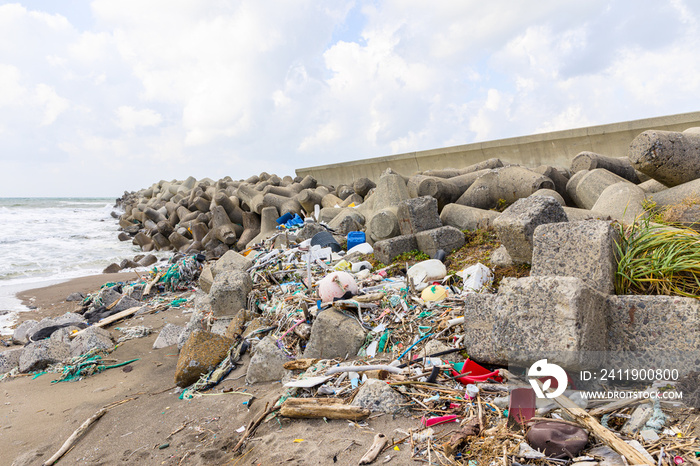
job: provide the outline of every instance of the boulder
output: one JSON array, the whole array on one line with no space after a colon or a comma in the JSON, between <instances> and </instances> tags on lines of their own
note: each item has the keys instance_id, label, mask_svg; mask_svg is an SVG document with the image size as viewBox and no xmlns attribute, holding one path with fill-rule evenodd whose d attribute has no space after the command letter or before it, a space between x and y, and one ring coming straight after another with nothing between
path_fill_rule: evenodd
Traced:
<instances>
[{"instance_id":1,"label":"boulder","mask_svg":"<svg viewBox=\"0 0 700 466\"><path fill-rule=\"evenodd\" d=\"M206 374L215 368L227 355L234 341L225 337L208 332L202 331L196 331L191 333L187 341L180 352L175 372L175 382L177 386L184 388L189 386L196 382L202 375Z\"/></svg>"},{"instance_id":2,"label":"boulder","mask_svg":"<svg viewBox=\"0 0 700 466\"><path fill-rule=\"evenodd\" d=\"M567 192L578 207L585 209L592 209L601 194L607 187L620 182L628 182L627 180L605 169L599 168L590 171L582 170L578 172L571 178L567 184Z\"/></svg>"},{"instance_id":3,"label":"boulder","mask_svg":"<svg viewBox=\"0 0 700 466\"><path fill-rule=\"evenodd\" d=\"M492 266L497 267L509 267L515 265L507 250L505 246L501 245L492 252L490 256L489 260Z\"/></svg>"},{"instance_id":4,"label":"boulder","mask_svg":"<svg viewBox=\"0 0 700 466\"><path fill-rule=\"evenodd\" d=\"M632 165L628 157L610 157L588 151L582 151L571 161L571 172L574 173L584 170L593 170L597 168L605 169L635 184L639 184L641 180L638 173Z\"/></svg>"},{"instance_id":5,"label":"boulder","mask_svg":"<svg viewBox=\"0 0 700 466\"><path fill-rule=\"evenodd\" d=\"M613 294L617 262L616 243L620 241L619 233L608 222L598 220L567 222L539 225L533 235L533 252L530 276L565 276L578 277L593 288L605 294Z\"/></svg>"},{"instance_id":6,"label":"boulder","mask_svg":"<svg viewBox=\"0 0 700 466\"><path fill-rule=\"evenodd\" d=\"M407 410L405 406L407 399L402 395L391 387L384 381L369 378L362 385L350 405L367 409L373 412L379 412L389 414L406 414Z\"/></svg>"},{"instance_id":7,"label":"boulder","mask_svg":"<svg viewBox=\"0 0 700 466\"><path fill-rule=\"evenodd\" d=\"M12 339L12 343L18 345L23 345L29 342L29 337L28 333L33 327L40 322L35 320L26 320L16 327L13 332Z\"/></svg>"},{"instance_id":8,"label":"boulder","mask_svg":"<svg viewBox=\"0 0 700 466\"><path fill-rule=\"evenodd\" d=\"M43 370L50 365L65 361L71 357L69 345L56 339L48 339L30 343L24 347L19 362L19 372L24 373Z\"/></svg>"},{"instance_id":9,"label":"boulder","mask_svg":"<svg viewBox=\"0 0 700 466\"><path fill-rule=\"evenodd\" d=\"M0 375L9 372L15 368L19 366L20 357L24 348L14 348L0 352Z\"/></svg>"},{"instance_id":10,"label":"boulder","mask_svg":"<svg viewBox=\"0 0 700 466\"><path fill-rule=\"evenodd\" d=\"M278 347L276 338L272 336L267 336L254 346L251 358L246 375L246 383L250 384L264 382L276 381L282 379L287 372L283 365L291 359Z\"/></svg>"},{"instance_id":11,"label":"boulder","mask_svg":"<svg viewBox=\"0 0 700 466\"><path fill-rule=\"evenodd\" d=\"M334 309L328 309L319 313L312 324L311 336L304 352L304 358L318 358L329 359L338 358L342 360L356 356L365 341L365 331L356 320Z\"/></svg>"},{"instance_id":12,"label":"boulder","mask_svg":"<svg viewBox=\"0 0 700 466\"><path fill-rule=\"evenodd\" d=\"M493 223L495 229L499 239L506 248L510 256L515 263L530 263L532 259L533 235L536 228L540 225L567 221L567 217L561 205L554 198L546 197L533 196L517 201L503 212Z\"/></svg>"},{"instance_id":13,"label":"boulder","mask_svg":"<svg viewBox=\"0 0 700 466\"><path fill-rule=\"evenodd\" d=\"M478 178L459 198L455 203L483 209L491 209L502 203L511 204L519 199L527 197L540 189L556 189L553 181L545 176L520 166L511 165L506 167L490 170Z\"/></svg>"},{"instance_id":14,"label":"boulder","mask_svg":"<svg viewBox=\"0 0 700 466\"><path fill-rule=\"evenodd\" d=\"M208 330L206 323L205 315L212 312L210 297L206 294L199 292L195 294L194 305L194 311L193 311L190 319L178 336L178 349L181 349L189 338L190 334L195 331L204 331Z\"/></svg>"},{"instance_id":15,"label":"boulder","mask_svg":"<svg viewBox=\"0 0 700 466\"><path fill-rule=\"evenodd\" d=\"M104 350L110 350L115 347L109 331L102 328L92 326L85 329L85 331L75 336L70 342L70 349L71 357L75 357L84 354L93 349Z\"/></svg>"}]
</instances>

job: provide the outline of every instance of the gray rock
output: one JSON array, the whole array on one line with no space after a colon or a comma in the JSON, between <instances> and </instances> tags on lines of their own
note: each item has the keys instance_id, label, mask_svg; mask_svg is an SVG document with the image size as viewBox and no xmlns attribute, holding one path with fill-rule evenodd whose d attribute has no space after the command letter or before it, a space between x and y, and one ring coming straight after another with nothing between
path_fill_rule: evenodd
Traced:
<instances>
[{"instance_id":1,"label":"gray rock","mask_svg":"<svg viewBox=\"0 0 700 466\"><path fill-rule=\"evenodd\" d=\"M599 212L593 212L592 210L582 209L571 207L563 207L565 213L570 221L595 220L595 219L604 220L610 220L611 218L607 215L603 213Z\"/></svg>"},{"instance_id":2,"label":"gray rock","mask_svg":"<svg viewBox=\"0 0 700 466\"><path fill-rule=\"evenodd\" d=\"M118 273L121 269L120 265L115 263L112 263L106 267L102 272L103 274L107 274Z\"/></svg>"},{"instance_id":3,"label":"gray rock","mask_svg":"<svg viewBox=\"0 0 700 466\"><path fill-rule=\"evenodd\" d=\"M50 339L47 339L36 342L29 343L24 349L20 357L19 366L19 371L23 373L42 370L50 365L65 361L70 358L70 346L60 341Z\"/></svg>"},{"instance_id":4,"label":"gray rock","mask_svg":"<svg viewBox=\"0 0 700 466\"><path fill-rule=\"evenodd\" d=\"M418 250L418 244L416 239L416 235L403 235L379 241L374 244L374 255L376 259L385 264L390 264L395 257L401 254L415 250Z\"/></svg>"},{"instance_id":5,"label":"gray rock","mask_svg":"<svg viewBox=\"0 0 700 466\"><path fill-rule=\"evenodd\" d=\"M657 181L653 179L651 179L637 185L637 186L641 188L645 193L649 193L651 194L659 192L668 189L668 187Z\"/></svg>"},{"instance_id":6,"label":"gray rock","mask_svg":"<svg viewBox=\"0 0 700 466\"><path fill-rule=\"evenodd\" d=\"M617 269L616 242L620 241L619 233L608 222L597 220L566 222L541 225L535 230L533 238L534 243L531 276L567 276L578 277L593 288L605 294L613 294L615 277Z\"/></svg>"},{"instance_id":7,"label":"gray rock","mask_svg":"<svg viewBox=\"0 0 700 466\"><path fill-rule=\"evenodd\" d=\"M414 234L423 231L441 227L442 223L439 216L438 209L438 202L434 197L427 196L417 198L407 199L398 204L397 216L399 223L400 230L402 235Z\"/></svg>"},{"instance_id":8,"label":"gray rock","mask_svg":"<svg viewBox=\"0 0 700 466\"><path fill-rule=\"evenodd\" d=\"M387 207L396 206L402 201L410 198L406 185L406 182L403 177L397 174L389 173L383 173L380 177L378 184L373 194L370 195L363 206L371 205L374 210L378 211Z\"/></svg>"},{"instance_id":9,"label":"gray rock","mask_svg":"<svg viewBox=\"0 0 700 466\"><path fill-rule=\"evenodd\" d=\"M253 284L249 273L242 271L229 271L216 274L209 295L212 309L215 316L234 316L239 310L247 308L248 295L252 290Z\"/></svg>"},{"instance_id":10,"label":"gray rock","mask_svg":"<svg viewBox=\"0 0 700 466\"><path fill-rule=\"evenodd\" d=\"M82 293L76 292L72 293L66 298L67 303L68 302L79 301L82 301L85 297Z\"/></svg>"},{"instance_id":11,"label":"gray rock","mask_svg":"<svg viewBox=\"0 0 700 466\"><path fill-rule=\"evenodd\" d=\"M302 242L308 239L310 239L316 234L327 230L326 228L318 223L314 222L305 223L303 227L297 233L297 242Z\"/></svg>"},{"instance_id":12,"label":"gray rock","mask_svg":"<svg viewBox=\"0 0 700 466\"><path fill-rule=\"evenodd\" d=\"M616 220L628 225L632 224L641 216L646 212L643 206L646 194L644 190L633 184L628 182L620 182L607 187L600 195L598 199L592 208L592 211L607 215Z\"/></svg>"},{"instance_id":13,"label":"gray rock","mask_svg":"<svg viewBox=\"0 0 700 466\"><path fill-rule=\"evenodd\" d=\"M628 157L632 164L636 169L669 187L677 186L696 179L700 176L700 134L690 132L686 133L668 131L648 130L638 135L629 146Z\"/></svg>"},{"instance_id":14,"label":"gray rock","mask_svg":"<svg viewBox=\"0 0 700 466\"><path fill-rule=\"evenodd\" d=\"M267 336L260 341L254 348L246 375L246 383L250 384L264 382L276 381L282 379L287 372L283 365L290 360L282 350L277 346L276 339L272 336Z\"/></svg>"},{"instance_id":15,"label":"gray rock","mask_svg":"<svg viewBox=\"0 0 700 466\"><path fill-rule=\"evenodd\" d=\"M451 225L420 232L415 235L419 250L427 254L431 257L435 257L438 250L443 250L448 254L457 249L461 248L465 243L465 238L464 233Z\"/></svg>"},{"instance_id":16,"label":"gray rock","mask_svg":"<svg viewBox=\"0 0 700 466\"><path fill-rule=\"evenodd\" d=\"M352 406L368 409L373 412L380 412L388 414L403 414L407 412L406 408L402 405L407 402L406 398L388 385L383 381L376 379L368 379L360 388L351 405Z\"/></svg>"},{"instance_id":17,"label":"gray rock","mask_svg":"<svg viewBox=\"0 0 700 466\"><path fill-rule=\"evenodd\" d=\"M407 187L410 196L414 198L425 196L429 196L435 198L438 204L438 210L442 210L443 207L457 200L464 191L459 189L455 184L450 181L439 177L420 175L414 175L408 180Z\"/></svg>"},{"instance_id":18,"label":"gray rock","mask_svg":"<svg viewBox=\"0 0 700 466\"><path fill-rule=\"evenodd\" d=\"M164 348L178 344L178 338L183 329L183 327L171 323L167 323L161 330L153 345L153 349L159 349Z\"/></svg>"},{"instance_id":19,"label":"gray rock","mask_svg":"<svg viewBox=\"0 0 700 466\"><path fill-rule=\"evenodd\" d=\"M14 348L0 352L0 375L10 371L19 366L19 360L24 348Z\"/></svg>"},{"instance_id":20,"label":"gray rock","mask_svg":"<svg viewBox=\"0 0 700 466\"><path fill-rule=\"evenodd\" d=\"M485 363L498 364L530 363L543 358L555 359L560 366L570 369L589 367L591 363L600 363L590 359L591 352L604 352L607 344L605 310L605 297L575 277L527 277L519 279L503 279L497 295L473 294L465 296L465 308L469 310L463 325L465 348L472 358Z\"/></svg>"},{"instance_id":21,"label":"gray rock","mask_svg":"<svg viewBox=\"0 0 700 466\"><path fill-rule=\"evenodd\" d=\"M19 325L15 328L12 336L12 340L13 344L19 345L23 345L28 343L28 331L38 324L38 321L34 320L26 320Z\"/></svg>"},{"instance_id":22,"label":"gray rock","mask_svg":"<svg viewBox=\"0 0 700 466\"><path fill-rule=\"evenodd\" d=\"M70 352L72 357L78 356L84 354L93 349L104 350L109 350L114 348L114 343L109 332L107 330L95 326L91 327L88 327L85 331L73 338L70 344Z\"/></svg>"},{"instance_id":23,"label":"gray rock","mask_svg":"<svg viewBox=\"0 0 700 466\"><path fill-rule=\"evenodd\" d=\"M99 293L98 297L105 306L110 307L110 312L116 313L135 307L142 306L141 302L129 297L124 296L112 288L105 288Z\"/></svg>"},{"instance_id":24,"label":"gray rock","mask_svg":"<svg viewBox=\"0 0 700 466\"><path fill-rule=\"evenodd\" d=\"M365 341L365 331L356 320L334 309L329 309L319 313L312 324L311 336L304 352L304 358L322 358L326 359L355 357Z\"/></svg>"},{"instance_id":25,"label":"gray rock","mask_svg":"<svg viewBox=\"0 0 700 466\"><path fill-rule=\"evenodd\" d=\"M452 226L460 230L475 230L488 228L491 224L500 214L499 212L471 207L453 203L444 207L440 215L440 219L444 226Z\"/></svg>"},{"instance_id":26,"label":"gray rock","mask_svg":"<svg viewBox=\"0 0 700 466\"><path fill-rule=\"evenodd\" d=\"M501 245L491 253L490 258L490 262L492 266L497 267L509 267L515 264L514 263L507 250L505 246Z\"/></svg>"},{"instance_id":27,"label":"gray rock","mask_svg":"<svg viewBox=\"0 0 700 466\"><path fill-rule=\"evenodd\" d=\"M225 272L243 271L244 272L248 269L253 266L253 262L244 256L232 250L229 250L220 258L214 264L211 271L214 278L220 273Z\"/></svg>"},{"instance_id":28,"label":"gray rock","mask_svg":"<svg viewBox=\"0 0 700 466\"><path fill-rule=\"evenodd\" d=\"M152 254L148 254L142 258L138 261L137 261L140 266L144 267L148 267L151 265L155 264L158 260L156 256Z\"/></svg>"},{"instance_id":29,"label":"gray rock","mask_svg":"<svg viewBox=\"0 0 700 466\"><path fill-rule=\"evenodd\" d=\"M334 230L336 234L344 236L353 231L360 231L364 228L362 222L359 222L357 216L361 215L355 212L354 212L350 213L346 213L346 215L341 214L337 216L329 223L329 227Z\"/></svg>"},{"instance_id":30,"label":"gray rock","mask_svg":"<svg viewBox=\"0 0 700 466\"><path fill-rule=\"evenodd\" d=\"M567 217L561 205L552 198L536 196L518 200L504 211L493 223L495 229L500 241L506 248L510 256L515 263L530 263L532 259L533 235L536 228L540 225L567 221Z\"/></svg>"}]
</instances>

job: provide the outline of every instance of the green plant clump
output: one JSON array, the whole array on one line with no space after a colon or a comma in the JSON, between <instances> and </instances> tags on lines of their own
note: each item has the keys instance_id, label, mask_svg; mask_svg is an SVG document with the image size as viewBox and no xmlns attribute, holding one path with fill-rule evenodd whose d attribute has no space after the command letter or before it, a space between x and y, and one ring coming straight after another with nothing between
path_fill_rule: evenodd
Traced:
<instances>
[{"instance_id":1,"label":"green plant clump","mask_svg":"<svg viewBox=\"0 0 700 466\"><path fill-rule=\"evenodd\" d=\"M667 225L653 223L648 220L644 220L628 228L619 225L621 240L617 245L619 259L615 285L617 295L633 293L644 294L677 295L700 299L700 234L693 229L672 227Z\"/></svg>"},{"instance_id":2,"label":"green plant clump","mask_svg":"<svg viewBox=\"0 0 700 466\"><path fill-rule=\"evenodd\" d=\"M430 259L429 255L421 251L417 250L413 250L399 255L392 261L394 262L406 262L412 260L421 261Z\"/></svg>"}]
</instances>

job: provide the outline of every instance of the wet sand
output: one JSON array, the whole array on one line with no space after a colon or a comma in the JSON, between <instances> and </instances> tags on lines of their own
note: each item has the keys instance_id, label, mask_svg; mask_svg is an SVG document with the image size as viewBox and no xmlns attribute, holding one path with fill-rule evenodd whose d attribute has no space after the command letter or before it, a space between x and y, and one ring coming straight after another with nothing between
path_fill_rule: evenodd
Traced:
<instances>
[{"instance_id":1,"label":"wet sand","mask_svg":"<svg viewBox=\"0 0 700 466\"><path fill-rule=\"evenodd\" d=\"M104 406L119 401L126 401L111 409L99 420L57 464L221 465L343 465L356 464L371 445L377 431L397 440L404 436L397 429L407 431L420 425L419 419L381 415L368 421L367 426L340 420L292 420L277 417L262 425L244 449L245 457L234 456L231 451L242 435L236 431L263 412L266 402L273 400L285 390L279 382L247 386L244 381L249 356L245 355L241 365L216 387L200 397L187 401L179 399L179 392L173 382L178 353L176 346L155 350L151 348L158 332L167 323L183 325L190 319L189 308L171 308L166 311L118 322L107 328L115 340L122 335L116 328L139 325L152 327L154 332L148 337L126 341L107 357L117 362L140 358L129 366L106 370L80 381L53 383L56 374L45 374L35 379L25 376L0 382L0 465L40 465L54 454L75 429ZM128 279L135 276L131 273L86 277L21 293L20 298L38 309L23 313L28 318L59 315L79 308L77 303L66 303L64 298L73 292L93 292L106 282ZM394 456L388 464L410 464L410 446L402 444L398 450L388 449L376 460L377 465L388 455ZM243 404L251 397L232 392L244 392L256 396L250 404ZM453 426L435 430L449 432Z\"/></svg>"}]
</instances>

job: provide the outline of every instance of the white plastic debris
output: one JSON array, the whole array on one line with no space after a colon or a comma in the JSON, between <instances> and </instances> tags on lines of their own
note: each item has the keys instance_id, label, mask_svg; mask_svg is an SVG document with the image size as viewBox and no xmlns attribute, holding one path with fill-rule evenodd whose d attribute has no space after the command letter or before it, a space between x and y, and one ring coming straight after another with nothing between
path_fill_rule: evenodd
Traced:
<instances>
[{"instance_id":1,"label":"white plastic debris","mask_svg":"<svg viewBox=\"0 0 700 466\"><path fill-rule=\"evenodd\" d=\"M430 259L415 264L408 269L407 274L409 280L412 280L414 285L419 292L426 287L430 282L442 280L448 274L445 265L440 261L436 259Z\"/></svg>"},{"instance_id":2,"label":"white plastic debris","mask_svg":"<svg viewBox=\"0 0 700 466\"><path fill-rule=\"evenodd\" d=\"M480 262L456 273L463 279L464 285L464 292L467 293L480 292L484 286L490 285L493 281L493 274L491 270Z\"/></svg>"}]
</instances>

